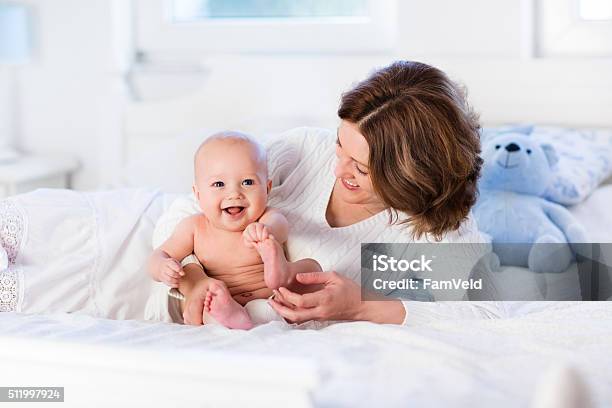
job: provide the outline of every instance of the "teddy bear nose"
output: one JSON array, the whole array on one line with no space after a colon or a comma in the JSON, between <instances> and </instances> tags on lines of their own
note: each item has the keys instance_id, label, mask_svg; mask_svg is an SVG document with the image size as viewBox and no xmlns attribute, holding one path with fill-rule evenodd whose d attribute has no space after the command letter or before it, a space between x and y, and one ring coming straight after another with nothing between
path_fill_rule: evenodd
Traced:
<instances>
[{"instance_id":1,"label":"teddy bear nose","mask_svg":"<svg viewBox=\"0 0 612 408\"><path fill-rule=\"evenodd\" d=\"M515 143L509 143L509 144L505 146L505 150L509 152L515 152L520 150L520 147Z\"/></svg>"}]
</instances>

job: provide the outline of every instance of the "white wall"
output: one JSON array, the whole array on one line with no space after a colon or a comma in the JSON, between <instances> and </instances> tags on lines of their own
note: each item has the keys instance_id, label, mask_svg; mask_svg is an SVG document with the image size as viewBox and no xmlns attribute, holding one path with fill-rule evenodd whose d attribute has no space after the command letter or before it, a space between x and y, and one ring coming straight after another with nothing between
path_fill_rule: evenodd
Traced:
<instances>
[{"instance_id":1,"label":"white wall","mask_svg":"<svg viewBox=\"0 0 612 408\"><path fill-rule=\"evenodd\" d=\"M612 125L612 65L611 59L573 60L527 60L522 57L525 47L521 30L524 20L520 0L400 0L398 13L399 35L397 52L392 55L364 56L306 56L206 57L210 75L204 78L178 80L170 75L140 75L137 79L145 95L176 94L179 88L187 94L202 85L217 107L227 106L211 125L236 124L235 111L237 96L244 93L256 99L262 84L274 83L258 108L267 114L307 111L304 116L320 117L323 126L333 121L340 92L356 80L360 79L373 67L382 65L396 58L415 59L438 65L469 87L471 103L481 112L484 122L529 121L579 125ZM23 112L20 119L23 147L32 151L64 151L76 154L85 164L74 181L77 188L88 189L98 185L115 164L119 141L112 112L117 109L117 80L113 73L110 0L28 0L37 9L40 50L38 58L20 72ZM150 118L150 128L172 133L183 129L160 129L162 118ZM247 71L252 79L244 78L237 87L236 76ZM182 114L186 105L177 102L175 115ZM145 105L136 111L146 117L149 107ZM228 70L228 61L245 70ZM184 128L190 128L189 115L185 115Z\"/></svg>"},{"instance_id":2,"label":"white wall","mask_svg":"<svg viewBox=\"0 0 612 408\"><path fill-rule=\"evenodd\" d=\"M398 58L420 59L444 69L455 79L467 85L472 103L481 113L484 124L523 121L584 126L612 126L612 58L550 58L542 59L524 58L533 46L522 33L529 24L529 9L534 3L529 0L464 0L459 2L450 0L409 0L400 2L400 42ZM411 9L419 11L410 13Z\"/></svg>"},{"instance_id":3,"label":"white wall","mask_svg":"<svg viewBox=\"0 0 612 408\"><path fill-rule=\"evenodd\" d=\"M107 99L110 59L109 12L107 0L30 0L24 3L31 5L34 15L36 49L31 63L18 70L20 99L19 136L19 147L29 152L54 152L71 153L80 159L82 167L73 180L76 187L86 189L95 188L103 164L99 160L98 150L103 135L99 134L101 116L106 108L100 102Z\"/></svg>"}]
</instances>

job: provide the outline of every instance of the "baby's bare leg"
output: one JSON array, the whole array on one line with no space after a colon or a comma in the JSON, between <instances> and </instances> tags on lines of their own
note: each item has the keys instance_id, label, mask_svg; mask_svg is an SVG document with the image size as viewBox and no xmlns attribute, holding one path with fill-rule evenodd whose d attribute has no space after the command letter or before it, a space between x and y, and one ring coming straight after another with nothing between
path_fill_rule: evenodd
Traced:
<instances>
[{"instance_id":1,"label":"baby's bare leg","mask_svg":"<svg viewBox=\"0 0 612 408\"><path fill-rule=\"evenodd\" d=\"M233 329L241 329L248 330L254 326L245 308L235 301L228 290L225 286L212 284L209 288L204 303L204 311L224 326Z\"/></svg>"},{"instance_id":2,"label":"baby's bare leg","mask_svg":"<svg viewBox=\"0 0 612 408\"><path fill-rule=\"evenodd\" d=\"M268 288L273 289L286 286L294 280L294 276L285 257L284 252L280 244L274 238L269 238L257 244L256 243L256 248L264 264L264 280Z\"/></svg>"},{"instance_id":3,"label":"baby's bare leg","mask_svg":"<svg viewBox=\"0 0 612 408\"><path fill-rule=\"evenodd\" d=\"M256 247L264 263L264 280L269 289L277 289L281 286L300 293L311 292L318 289L318 285L311 285L305 286L296 281L295 277L297 273L321 271L320 265L313 259L304 259L294 262L288 262L281 246L275 239L267 239L260 243Z\"/></svg>"},{"instance_id":4,"label":"baby's bare leg","mask_svg":"<svg viewBox=\"0 0 612 408\"><path fill-rule=\"evenodd\" d=\"M292 282L286 288L292 291L301 294L314 292L324 287L325 286L320 284L314 285L306 285L302 284L295 279L295 277L298 273L317 272L323 271L317 260L307 258L293 262L289 262L289 267L294 278Z\"/></svg>"}]
</instances>

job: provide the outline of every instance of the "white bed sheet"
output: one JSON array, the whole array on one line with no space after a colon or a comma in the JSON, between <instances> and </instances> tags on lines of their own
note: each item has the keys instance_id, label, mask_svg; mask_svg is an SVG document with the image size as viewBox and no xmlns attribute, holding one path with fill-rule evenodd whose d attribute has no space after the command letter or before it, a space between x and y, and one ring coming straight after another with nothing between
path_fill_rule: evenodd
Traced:
<instances>
[{"instance_id":1,"label":"white bed sheet","mask_svg":"<svg viewBox=\"0 0 612 408\"><path fill-rule=\"evenodd\" d=\"M612 406L612 302L577 303L547 302L530 314L505 319L465 321L441 321L424 326L409 328L358 323L337 324L320 330L291 330L274 322L249 332L232 332L220 327L193 327L131 320L117 321L91 317L81 314L40 314L0 313L0 335L9 338L39 338L89 344L126 346L154 350L166 356L177 351L229 351L258 355L303 357L315 363L322 382L312 397L318 406L469 406L525 406L532 400L538 380L548 368L562 362L568 362L579 370L592 390L596 406ZM84 260L97 259L102 266L95 277L111 302L99 315L105 317L138 318L140 308L125 309L125 305L134 303L134 293L141 291L145 274L141 271L155 220L167 205L170 196L130 190L85 197L76 193L42 192L29 197L29 204L24 211L30 226L23 245L21 258L27 293L47 264L46 257L32 255L27 251L41 247L30 243L48 240L47 226L34 217L49 217L44 198L53 197L55 219L47 222L55 233L74 230L106 244L101 255L80 245ZM612 218L605 209L612 198L612 187L605 187L573 211L601 241L612 234ZM52 254L58 270L71 275L79 271L79 265L59 262L59 250L69 251L62 245ZM73 219L62 215L61 211L74 213L77 207L85 228L75 227ZM76 246L83 241L68 234ZM42 311L49 310L37 296ZM128 244L138 250L122 251ZM41 280L41 290L50 288ZM32 295L26 302L34 302Z\"/></svg>"},{"instance_id":2,"label":"white bed sheet","mask_svg":"<svg viewBox=\"0 0 612 408\"><path fill-rule=\"evenodd\" d=\"M173 324L133 321L115 321L74 314L27 315L15 313L3 314L0 320L0 332L4 338L34 338L118 346L155 351L165 355L178 352L228 351L263 356L286 357L302 357L314 363L320 376L320 384L312 396L315 405L325 407L416 406L505 407L528 406L534 397L538 383L547 370L560 364L568 364L576 368L589 388L595 407L612 406L612 302L550 302L519 317L489 320L442 321L423 326L410 328L361 322L336 324L318 330L290 328L275 322L258 327L248 332L228 330L217 326L191 327Z\"/></svg>"}]
</instances>

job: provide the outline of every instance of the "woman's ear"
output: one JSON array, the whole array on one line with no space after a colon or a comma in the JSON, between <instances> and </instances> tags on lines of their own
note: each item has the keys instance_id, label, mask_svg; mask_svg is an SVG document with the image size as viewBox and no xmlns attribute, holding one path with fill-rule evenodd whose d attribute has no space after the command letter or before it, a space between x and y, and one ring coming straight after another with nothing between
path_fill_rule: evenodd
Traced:
<instances>
[{"instance_id":1,"label":"woman's ear","mask_svg":"<svg viewBox=\"0 0 612 408\"><path fill-rule=\"evenodd\" d=\"M269 194L271 190L272 186L272 180L268 180L267 183L267 193Z\"/></svg>"}]
</instances>

